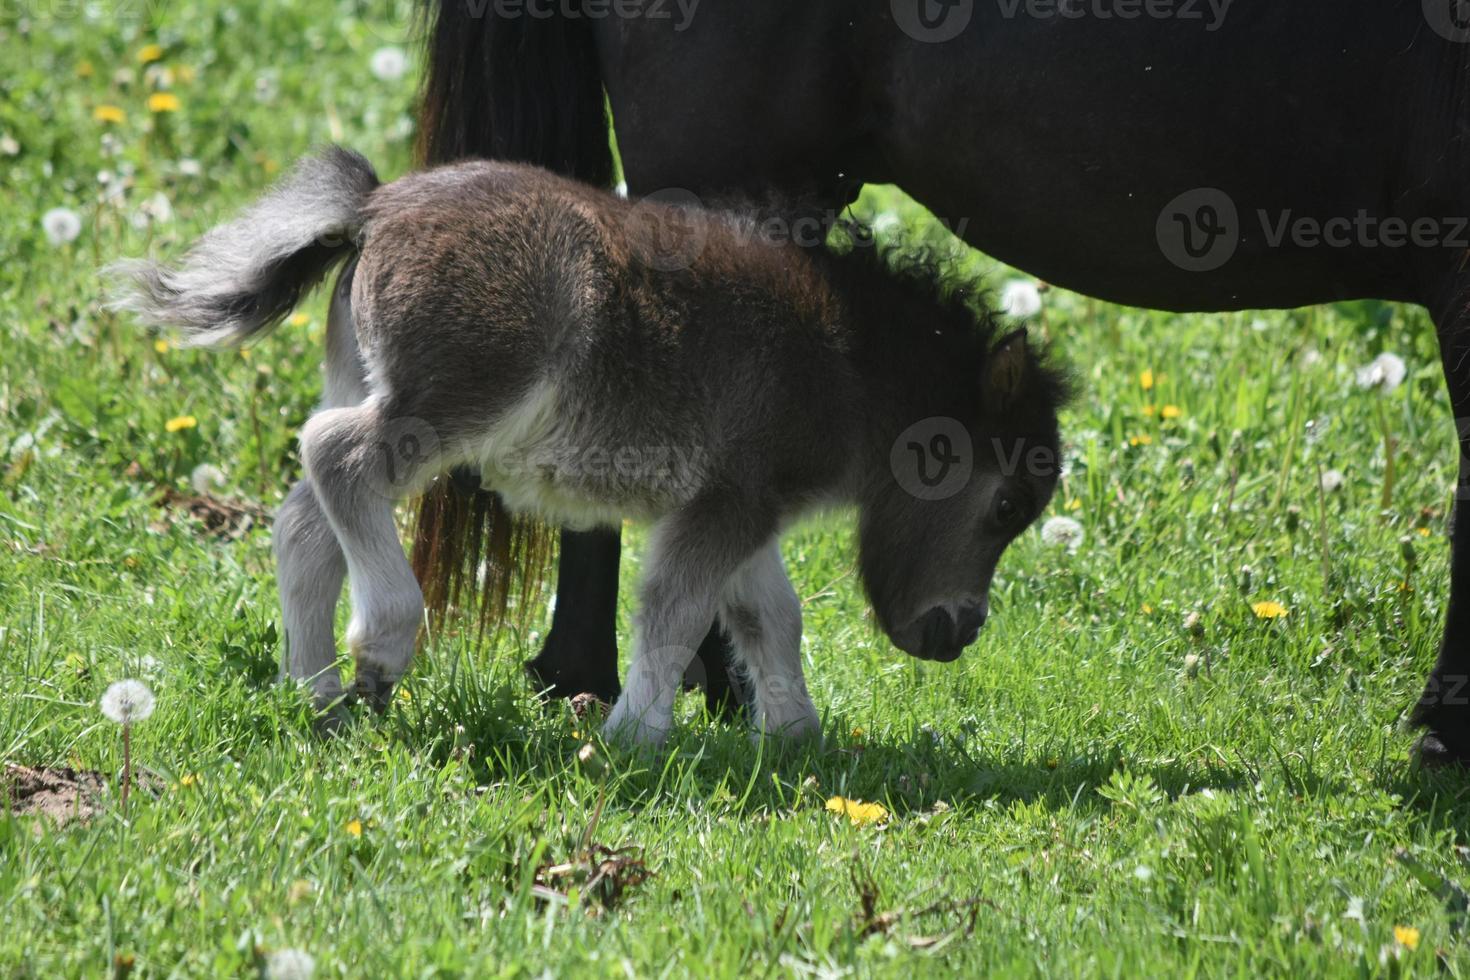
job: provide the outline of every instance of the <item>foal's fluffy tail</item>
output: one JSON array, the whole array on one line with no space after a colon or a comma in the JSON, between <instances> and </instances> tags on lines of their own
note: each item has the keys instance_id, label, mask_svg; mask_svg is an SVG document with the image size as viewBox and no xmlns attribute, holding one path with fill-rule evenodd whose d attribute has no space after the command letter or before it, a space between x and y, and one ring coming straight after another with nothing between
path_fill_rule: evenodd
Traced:
<instances>
[{"instance_id":1,"label":"foal's fluffy tail","mask_svg":"<svg viewBox=\"0 0 1470 980\"><path fill-rule=\"evenodd\" d=\"M273 188L235 219L212 229L195 242L177 264L170 266L142 259L116 263L107 272L121 282L111 307L132 312L148 324L180 330L183 346L236 347L279 324L305 294L323 278L333 265L353 254L366 198L380 183L372 167L361 155L338 146L329 146L316 155L302 159Z\"/></svg>"}]
</instances>

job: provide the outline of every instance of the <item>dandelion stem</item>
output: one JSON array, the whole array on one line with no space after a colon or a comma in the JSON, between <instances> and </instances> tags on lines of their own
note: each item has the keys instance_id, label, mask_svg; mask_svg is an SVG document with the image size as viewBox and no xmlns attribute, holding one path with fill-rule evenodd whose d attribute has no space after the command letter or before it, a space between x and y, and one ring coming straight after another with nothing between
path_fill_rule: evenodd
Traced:
<instances>
[{"instance_id":1,"label":"dandelion stem","mask_svg":"<svg viewBox=\"0 0 1470 980\"><path fill-rule=\"evenodd\" d=\"M1385 513L1391 509L1393 492L1395 480L1395 442L1390 429L1387 411L1384 405L1384 399L1379 399L1378 404L1378 413L1384 441L1385 463L1383 491L1381 501L1381 509Z\"/></svg>"},{"instance_id":2,"label":"dandelion stem","mask_svg":"<svg viewBox=\"0 0 1470 980\"><path fill-rule=\"evenodd\" d=\"M131 723L124 723L123 730L124 765L121 793L121 805L125 816L126 815L131 781Z\"/></svg>"},{"instance_id":3,"label":"dandelion stem","mask_svg":"<svg viewBox=\"0 0 1470 980\"><path fill-rule=\"evenodd\" d=\"M1286 492L1293 464L1298 435L1301 428L1301 416L1304 405L1297 376L1293 375L1293 382L1291 419L1287 443L1282 460L1278 482L1269 510L1274 514L1278 511Z\"/></svg>"},{"instance_id":4,"label":"dandelion stem","mask_svg":"<svg viewBox=\"0 0 1470 980\"><path fill-rule=\"evenodd\" d=\"M1323 483L1323 473L1320 462L1316 464L1317 478L1317 493L1319 505L1319 519L1318 523L1321 546L1324 595L1330 597L1331 593L1330 581L1331 565L1327 528L1326 493Z\"/></svg>"}]
</instances>

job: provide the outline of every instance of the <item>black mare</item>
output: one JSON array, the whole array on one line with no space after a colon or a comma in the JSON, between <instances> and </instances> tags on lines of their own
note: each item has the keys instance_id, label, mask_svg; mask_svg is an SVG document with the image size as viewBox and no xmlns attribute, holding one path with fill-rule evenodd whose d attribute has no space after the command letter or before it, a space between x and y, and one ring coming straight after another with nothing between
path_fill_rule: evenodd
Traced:
<instances>
[{"instance_id":1,"label":"black mare","mask_svg":"<svg viewBox=\"0 0 1470 980\"><path fill-rule=\"evenodd\" d=\"M896 183L988 254L1061 286L1117 303L1179 311L1279 308L1365 297L1422 304L1436 322L1454 415L1470 421L1470 270L1463 217L1470 214L1470 23L1461 0L1346 0L1330 5L1264 0L1135 4L1126 0L1044 3L1028 0L707 0L690 6L667 0L434 0L422 146L430 162L472 155L529 160L596 183L611 180L603 91L612 110L624 173L634 194L680 187L701 196L781 190L818 210L841 208L864 182ZM557 692L617 693L615 613L619 541L612 531L563 535L555 624L532 669ZM1419 746L1426 761L1470 760L1470 527L1463 521L1452 546L1451 595L1443 646L1412 719L1429 730ZM700 652L716 697L726 688L722 643L714 630ZM1461 424L1461 492L1470 487L1470 425Z\"/></svg>"}]
</instances>

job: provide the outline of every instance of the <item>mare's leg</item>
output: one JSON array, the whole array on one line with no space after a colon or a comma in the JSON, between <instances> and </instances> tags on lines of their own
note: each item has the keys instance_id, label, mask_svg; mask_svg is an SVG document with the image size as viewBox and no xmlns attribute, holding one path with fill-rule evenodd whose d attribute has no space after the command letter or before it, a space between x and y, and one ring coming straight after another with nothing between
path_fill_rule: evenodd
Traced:
<instances>
[{"instance_id":1,"label":"mare's leg","mask_svg":"<svg viewBox=\"0 0 1470 980\"><path fill-rule=\"evenodd\" d=\"M661 744L672 725L672 707L689 664L712 625L721 593L732 573L739 569L774 530L774 522L751 513L739 494L733 492L708 496L661 520L652 533L646 569L639 587L640 606L636 619L634 649L625 686L604 727L608 737L644 744Z\"/></svg>"},{"instance_id":2,"label":"mare's leg","mask_svg":"<svg viewBox=\"0 0 1470 980\"><path fill-rule=\"evenodd\" d=\"M1410 721L1427 729L1418 744L1420 759L1427 764L1459 763L1470 766L1470 275L1455 272L1432 306L1451 405L1455 416L1460 454L1450 566L1450 593L1445 629L1438 657Z\"/></svg>"},{"instance_id":3,"label":"mare's leg","mask_svg":"<svg viewBox=\"0 0 1470 980\"><path fill-rule=\"evenodd\" d=\"M285 638L281 675L310 685L318 708L327 708L344 693L337 668L333 618L347 569L342 551L308 480L302 480L293 487L276 515L272 542L277 560L277 578ZM365 395L365 383L350 305L350 291L355 262L345 268L335 285L327 322L324 407L339 407L358 404Z\"/></svg>"},{"instance_id":4,"label":"mare's leg","mask_svg":"<svg viewBox=\"0 0 1470 980\"><path fill-rule=\"evenodd\" d=\"M819 733L821 721L808 693L802 672L800 646L802 627L800 602L786 573L777 538L772 538L729 579L719 601L719 615L732 640L735 654L748 673L756 728L763 733L799 737Z\"/></svg>"},{"instance_id":5,"label":"mare's leg","mask_svg":"<svg viewBox=\"0 0 1470 980\"><path fill-rule=\"evenodd\" d=\"M616 623L620 538L618 530L566 531L561 532L555 609L551 629L539 654L525 665L533 683L540 689L549 689L553 696L567 698L589 691L610 704L620 693L617 669Z\"/></svg>"},{"instance_id":6,"label":"mare's leg","mask_svg":"<svg viewBox=\"0 0 1470 980\"><path fill-rule=\"evenodd\" d=\"M555 610L550 631L539 654L525 665L534 684L558 697L570 698L581 692L592 692L607 703L616 700L621 689L618 679L616 624L620 536L617 530L565 531L561 533ZM714 623L701 642L685 678L687 684L705 689L707 708L712 715L731 717L739 714L743 693L730 670L731 647L723 629Z\"/></svg>"},{"instance_id":7,"label":"mare's leg","mask_svg":"<svg viewBox=\"0 0 1470 980\"><path fill-rule=\"evenodd\" d=\"M398 469L385 481L381 469L385 451L394 445L389 419L372 400L358 406L325 410L314 415L301 432L301 447L312 487L345 555L353 612L347 637L357 665L354 693L378 710L386 710L393 687L410 665L423 612L422 594L404 552L393 517L395 491L411 487L416 481L416 473ZM401 467L418 467L429 461L396 460Z\"/></svg>"}]
</instances>

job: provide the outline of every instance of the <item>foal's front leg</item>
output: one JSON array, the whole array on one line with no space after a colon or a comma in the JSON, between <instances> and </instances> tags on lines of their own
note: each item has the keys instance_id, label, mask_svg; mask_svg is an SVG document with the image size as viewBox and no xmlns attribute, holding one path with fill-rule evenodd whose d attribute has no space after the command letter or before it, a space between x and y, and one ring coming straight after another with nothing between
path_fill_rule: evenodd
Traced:
<instances>
[{"instance_id":1,"label":"foal's front leg","mask_svg":"<svg viewBox=\"0 0 1470 980\"><path fill-rule=\"evenodd\" d=\"M761 733L798 738L819 733L820 718L806 688L801 662L800 645L802 629L801 604L787 575L777 539L773 537L728 580L720 600L719 615L732 640L735 654L749 676L747 688L753 696L755 726Z\"/></svg>"},{"instance_id":2,"label":"foal's front leg","mask_svg":"<svg viewBox=\"0 0 1470 980\"><path fill-rule=\"evenodd\" d=\"M604 735L610 739L646 745L662 744L672 725L672 708L686 669L714 620L721 592L732 575L772 532L774 522L754 515L731 494L706 497L663 519L653 530L647 564L639 589L640 608L635 619L634 649L626 682L604 728Z\"/></svg>"}]
</instances>

